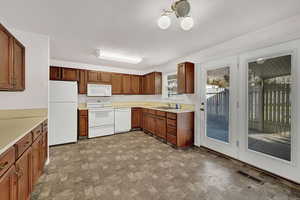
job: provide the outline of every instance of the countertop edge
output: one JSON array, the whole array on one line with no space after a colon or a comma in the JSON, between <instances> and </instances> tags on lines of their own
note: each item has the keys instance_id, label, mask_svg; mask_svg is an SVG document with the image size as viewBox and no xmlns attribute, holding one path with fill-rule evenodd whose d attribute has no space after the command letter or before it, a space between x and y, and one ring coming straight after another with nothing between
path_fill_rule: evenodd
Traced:
<instances>
[{"instance_id":1,"label":"countertop edge","mask_svg":"<svg viewBox=\"0 0 300 200\"><path fill-rule=\"evenodd\" d=\"M6 151L15 144L16 144L16 142L23 138L23 137L34 129L43 122L49 118L47 117L41 117L41 119L38 123L37 122L34 126L24 133L11 142L1 149L0 150L0 155Z\"/></svg>"},{"instance_id":2,"label":"countertop edge","mask_svg":"<svg viewBox=\"0 0 300 200\"><path fill-rule=\"evenodd\" d=\"M157 110L166 112L175 113L180 113L195 112L195 110L191 110L187 109L179 110L178 111L174 110L161 109L153 107L141 106L118 106L120 107L116 106L118 107L113 107L114 109L129 108L143 108ZM78 110L88 110L88 108L84 107L85 108L81 107L78 107Z\"/></svg>"}]
</instances>

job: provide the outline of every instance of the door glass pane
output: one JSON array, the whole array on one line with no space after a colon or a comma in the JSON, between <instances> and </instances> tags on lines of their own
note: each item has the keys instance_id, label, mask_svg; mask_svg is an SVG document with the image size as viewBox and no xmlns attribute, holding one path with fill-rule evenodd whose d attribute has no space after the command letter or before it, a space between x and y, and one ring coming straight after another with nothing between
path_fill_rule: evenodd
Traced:
<instances>
[{"instance_id":1,"label":"door glass pane","mask_svg":"<svg viewBox=\"0 0 300 200\"><path fill-rule=\"evenodd\" d=\"M290 98L291 94L291 55L290 55L267 59L258 59L257 61L248 63L249 70L248 77L248 148L252 150L267 154L275 157L289 161L291 160L291 102Z\"/></svg>"},{"instance_id":2,"label":"door glass pane","mask_svg":"<svg viewBox=\"0 0 300 200\"><path fill-rule=\"evenodd\" d=\"M207 104L206 111L206 133L208 137L219 140L225 142L229 143L229 81L230 67L225 67L221 68L207 71L206 97L206 106Z\"/></svg>"}]
</instances>

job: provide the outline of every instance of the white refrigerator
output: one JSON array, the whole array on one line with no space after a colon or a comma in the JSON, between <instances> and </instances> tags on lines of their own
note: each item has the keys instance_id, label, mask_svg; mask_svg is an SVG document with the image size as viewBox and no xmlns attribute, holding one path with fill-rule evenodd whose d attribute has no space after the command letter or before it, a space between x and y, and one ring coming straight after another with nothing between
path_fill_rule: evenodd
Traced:
<instances>
[{"instance_id":1,"label":"white refrigerator","mask_svg":"<svg viewBox=\"0 0 300 200\"><path fill-rule=\"evenodd\" d=\"M69 81L68 82L64 81L50 81L49 88L49 145L56 145L69 143L73 143L77 141L77 103L78 95L77 86L77 82Z\"/></svg>"}]
</instances>

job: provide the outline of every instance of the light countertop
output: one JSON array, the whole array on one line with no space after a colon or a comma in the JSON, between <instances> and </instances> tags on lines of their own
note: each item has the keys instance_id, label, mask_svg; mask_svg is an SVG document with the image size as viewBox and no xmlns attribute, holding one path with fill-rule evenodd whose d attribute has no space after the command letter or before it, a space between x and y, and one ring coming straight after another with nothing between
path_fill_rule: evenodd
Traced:
<instances>
[{"instance_id":1,"label":"light countertop","mask_svg":"<svg viewBox=\"0 0 300 200\"><path fill-rule=\"evenodd\" d=\"M122 105L118 106L113 106L114 109L123 108L133 108L131 107L146 108L156 110L167 112L175 113L179 113L194 112L194 110L192 109L184 109L186 108L180 109L165 109L159 108L152 106L148 106L132 105ZM78 108L80 110L88 110L88 108L87 107L83 105L79 105Z\"/></svg>"},{"instance_id":2,"label":"light countertop","mask_svg":"<svg viewBox=\"0 0 300 200\"><path fill-rule=\"evenodd\" d=\"M37 116L29 115L24 115L24 111L23 110L19 112L16 110L11 111L7 110L2 110L3 113L7 113L6 116L10 116L10 118L0 118L0 155L12 146L23 137L30 132L40 124L47 119L46 109L44 113L39 113L40 116L36 115Z\"/></svg>"}]
</instances>

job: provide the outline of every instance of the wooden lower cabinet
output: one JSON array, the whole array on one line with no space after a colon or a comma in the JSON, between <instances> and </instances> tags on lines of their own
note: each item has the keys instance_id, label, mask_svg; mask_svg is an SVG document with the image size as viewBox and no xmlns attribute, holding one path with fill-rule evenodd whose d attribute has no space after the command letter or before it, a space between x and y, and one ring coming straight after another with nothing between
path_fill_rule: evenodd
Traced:
<instances>
[{"instance_id":1,"label":"wooden lower cabinet","mask_svg":"<svg viewBox=\"0 0 300 200\"><path fill-rule=\"evenodd\" d=\"M3 200L17 200L17 179L15 166L14 165L10 167L10 168L0 179L0 199Z\"/></svg>"},{"instance_id":2,"label":"wooden lower cabinet","mask_svg":"<svg viewBox=\"0 0 300 200\"><path fill-rule=\"evenodd\" d=\"M132 108L131 111L131 127L132 129L141 128L142 120L142 109L140 108Z\"/></svg>"},{"instance_id":3,"label":"wooden lower cabinet","mask_svg":"<svg viewBox=\"0 0 300 200\"><path fill-rule=\"evenodd\" d=\"M48 157L48 131L44 131L46 132L43 132L42 137L42 156L41 160L42 170L43 172L44 167Z\"/></svg>"},{"instance_id":4,"label":"wooden lower cabinet","mask_svg":"<svg viewBox=\"0 0 300 200\"><path fill-rule=\"evenodd\" d=\"M37 181L39 177L42 173L44 163L43 160L44 159L43 154L43 138L41 134L34 142L32 145L32 181L34 185Z\"/></svg>"},{"instance_id":5,"label":"wooden lower cabinet","mask_svg":"<svg viewBox=\"0 0 300 200\"><path fill-rule=\"evenodd\" d=\"M32 191L32 149L30 146L16 162L15 165L16 165L17 183L17 192L18 200L28 200L30 199L30 195Z\"/></svg>"},{"instance_id":6,"label":"wooden lower cabinet","mask_svg":"<svg viewBox=\"0 0 300 200\"><path fill-rule=\"evenodd\" d=\"M5 152L0 155L0 200L29 200L30 198L34 183L36 183L41 174L42 174L45 162L48 156L48 141L47 121L45 121L32 132L29 133L17 142ZM36 129L44 131L31 143L29 138L33 138L34 132Z\"/></svg>"},{"instance_id":7,"label":"wooden lower cabinet","mask_svg":"<svg viewBox=\"0 0 300 200\"><path fill-rule=\"evenodd\" d=\"M167 112L150 109L142 109L142 119L141 128L145 131L151 133L156 136L167 141L169 143L177 147L183 147L183 148L192 146L194 142L194 112L176 113Z\"/></svg>"},{"instance_id":8,"label":"wooden lower cabinet","mask_svg":"<svg viewBox=\"0 0 300 200\"><path fill-rule=\"evenodd\" d=\"M78 135L79 139L81 137L87 137L88 135L88 110L78 110Z\"/></svg>"},{"instance_id":9,"label":"wooden lower cabinet","mask_svg":"<svg viewBox=\"0 0 300 200\"><path fill-rule=\"evenodd\" d=\"M150 114L145 114L144 117L144 129L149 132L155 135L155 120L156 122L155 116L154 116Z\"/></svg>"},{"instance_id":10,"label":"wooden lower cabinet","mask_svg":"<svg viewBox=\"0 0 300 200\"><path fill-rule=\"evenodd\" d=\"M166 118L162 117L157 117L156 115L155 128L155 135L163 139L167 139L166 130L167 132L166 127Z\"/></svg>"}]
</instances>

